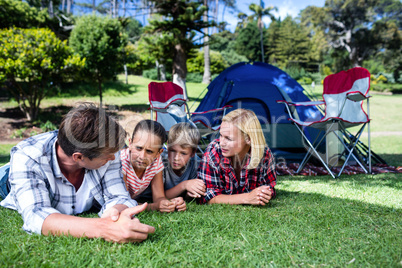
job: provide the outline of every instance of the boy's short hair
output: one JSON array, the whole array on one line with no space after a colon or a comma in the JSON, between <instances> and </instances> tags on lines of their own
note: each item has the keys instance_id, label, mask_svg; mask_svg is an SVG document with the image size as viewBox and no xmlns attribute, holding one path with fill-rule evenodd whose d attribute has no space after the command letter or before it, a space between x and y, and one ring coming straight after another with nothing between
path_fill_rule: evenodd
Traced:
<instances>
[{"instance_id":1,"label":"boy's short hair","mask_svg":"<svg viewBox=\"0 0 402 268\"><path fill-rule=\"evenodd\" d=\"M176 145L180 145L182 147L191 147L195 151L197 147L200 139L200 134L198 130L193 124L186 122L181 122L183 123L178 123L172 126L169 131L168 138L168 147Z\"/></svg>"}]
</instances>

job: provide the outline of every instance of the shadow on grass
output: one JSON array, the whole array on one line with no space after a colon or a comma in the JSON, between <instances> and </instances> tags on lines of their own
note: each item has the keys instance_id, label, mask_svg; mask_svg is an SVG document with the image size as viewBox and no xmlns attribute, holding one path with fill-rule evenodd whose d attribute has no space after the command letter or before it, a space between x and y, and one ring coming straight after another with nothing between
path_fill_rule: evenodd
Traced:
<instances>
[{"instance_id":1,"label":"shadow on grass","mask_svg":"<svg viewBox=\"0 0 402 268\"><path fill-rule=\"evenodd\" d=\"M393 188L398 190L402 190L402 173L384 173L380 174L370 175L365 174L349 175L342 174L339 178L335 179L329 176L277 176L277 183L283 182L302 181L307 181L312 184L318 183L341 184L345 183L354 185L362 187L374 187L383 186Z\"/></svg>"},{"instance_id":2,"label":"shadow on grass","mask_svg":"<svg viewBox=\"0 0 402 268\"><path fill-rule=\"evenodd\" d=\"M1 163L5 163L4 164L9 162L10 160L10 154L0 154L0 166L4 165Z\"/></svg>"},{"instance_id":3,"label":"shadow on grass","mask_svg":"<svg viewBox=\"0 0 402 268\"><path fill-rule=\"evenodd\" d=\"M393 166L402 166L402 154L380 154L379 156L385 160L388 165Z\"/></svg>"},{"instance_id":4,"label":"shadow on grass","mask_svg":"<svg viewBox=\"0 0 402 268\"><path fill-rule=\"evenodd\" d=\"M121 111L123 110L127 110L135 112L142 113L148 111L148 110L150 106L147 104L131 104L129 105L123 105L119 106L119 110Z\"/></svg>"},{"instance_id":5,"label":"shadow on grass","mask_svg":"<svg viewBox=\"0 0 402 268\"><path fill-rule=\"evenodd\" d=\"M99 96L99 92L98 85L94 83L88 82L71 82L67 83L63 83L61 86L63 90L58 96L63 97L91 96ZM109 91L113 91L118 92L121 94L132 94L136 92L139 86L131 84L126 84L120 81L109 81L102 84L102 89L103 93L107 93Z\"/></svg>"}]
</instances>

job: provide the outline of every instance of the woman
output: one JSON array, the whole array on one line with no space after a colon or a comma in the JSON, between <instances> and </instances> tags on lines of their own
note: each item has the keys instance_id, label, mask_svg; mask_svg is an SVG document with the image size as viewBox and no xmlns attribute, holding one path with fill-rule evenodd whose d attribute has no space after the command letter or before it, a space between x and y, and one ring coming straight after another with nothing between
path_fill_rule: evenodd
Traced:
<instances>
[{"instance_id":1,"label":"woman","mask_svg":"<svg viewBox=\"0 0 402 268\"><path fill-rule=\"evenodd\" d=\"M200 203L252 204L253 205L266 205L275 195L276 176L274 159L266 143L262 129L258 119L252 111L244 109L236 109L228 114L223 118L220 130L220 137L209 144L203 156L198 173L198 178L204 180L206 187L206 196L202 197Z\"/></svg>"}]
</instances>

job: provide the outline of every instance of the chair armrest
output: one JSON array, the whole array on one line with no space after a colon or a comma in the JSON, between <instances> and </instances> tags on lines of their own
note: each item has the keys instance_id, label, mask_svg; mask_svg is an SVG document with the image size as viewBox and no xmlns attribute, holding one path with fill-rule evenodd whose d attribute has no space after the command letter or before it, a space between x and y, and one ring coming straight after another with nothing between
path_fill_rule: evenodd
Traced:
<instances>
[{"instance_id":1,"label":"chair armrest","mask_svg":"<svg viewBox=\"0 0 402 268\"><path fill-rule=\"evenodd\" d=\"M234 106L230 105L225 105L227 106L223 106L223 107L210 110L201 112L194 112L190 114L193 115L197 115L204 114L208 113L221 111L224 110L228 108L232 108Z\"/></svg>"},{"instance_id":2,"label":"chair armrest","mask_svg":"<svg viewBox=\"0 0 402 268\"><path fill-rule=\"evenodd\" d=\"M293 106L313 106L322 105L326 103L323 101L313 101L297 102L291 102L283 100L278 100L277 103L282 103Z\"/></svg>"},{"instance_id":3,"label":"chair armrest","mask_svg":"<svg viewBox=\"0 0 402 268\"><path fill-rule=\"evenodd\" d=\"M356 102L362 101L367 99L371 97L370 95L365 95L360 92L349 92L351 93L347 93L346 97L350 100Z\"/></svg>"}]
</instances>

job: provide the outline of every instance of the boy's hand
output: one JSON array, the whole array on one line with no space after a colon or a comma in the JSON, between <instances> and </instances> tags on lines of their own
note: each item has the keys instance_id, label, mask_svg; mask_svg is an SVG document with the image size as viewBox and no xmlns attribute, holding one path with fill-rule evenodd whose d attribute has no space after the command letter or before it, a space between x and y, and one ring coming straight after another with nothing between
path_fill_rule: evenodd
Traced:
<instances>
[{"instance_id":1,"label":"boy's hand","mask_svg":"<svg viewBox=\"0 0 402 268\"><path fill-rule=\"evenodd\" d=\"M173 202L175 202L176 206L177 207L175 207L177 211L185 211L186 209L186 203L183 199L182 197L177 197L170 200Z\"/></svg>"},{"instance_id":2,"label":"boy's hand","mask_svg":"<svg viewBox=\"0 0 402 268\"><path fill-rule=\"evenodd\" d=\"M174 212L176 207L176 203L172 201L170 201L166 199L163 199L159 201L157 210L161 212L170 213L170 212Z\"/></svg>"},{"instance_id":3,"label":"boy's hand","mask_svg":"<svg viewBox=\"0 0 402 268\"><path fill-rule=\"evenodd\" d=\"M185 188L186 188L188 195L193 198L199 198L206 195L206 187L204 181L200 179L191 179L193 180L188 180Z\"/></svg>"}]
</instances>

